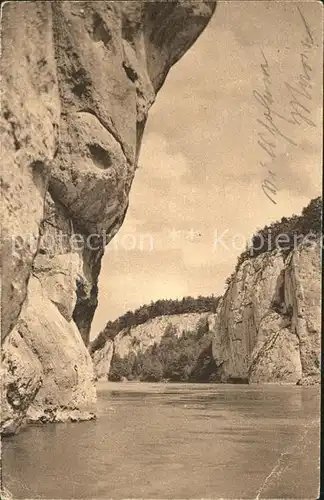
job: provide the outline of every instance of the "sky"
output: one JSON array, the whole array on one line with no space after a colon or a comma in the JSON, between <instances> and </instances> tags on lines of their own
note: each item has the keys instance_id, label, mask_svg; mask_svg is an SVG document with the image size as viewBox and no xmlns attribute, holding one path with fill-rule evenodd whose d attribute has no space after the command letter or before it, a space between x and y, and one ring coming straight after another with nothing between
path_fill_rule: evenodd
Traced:
<instances>
[{"instance_id":1,"label":"sky","mask_svg":"<svg viewBox=\"0 0 324 500\"><path fill-rule=\"evenodd\" d=\"M322 172L322 36L323 9L320 2L230 1L218 3L214 16L198 40L171 70L150 111L142 146L138 169L132 186L129 209L122 228L105 250L99 282L99 303L92 326L91 338L95 337L109 320L152 300L224 293L225 279L233 272L239 254L244 250L246 242L257 229L284 216L300 213L310 200L321 194ZM276 192L261 188L267 180L272 182Z\"/></svg>"}]
</instances>

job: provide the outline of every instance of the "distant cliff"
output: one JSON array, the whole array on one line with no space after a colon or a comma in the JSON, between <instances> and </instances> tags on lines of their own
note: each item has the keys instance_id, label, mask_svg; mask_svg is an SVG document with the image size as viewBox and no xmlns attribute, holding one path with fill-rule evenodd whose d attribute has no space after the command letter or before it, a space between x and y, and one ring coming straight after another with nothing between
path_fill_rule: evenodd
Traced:
<instances>
[{"instance_id":1,"label":"distant cliff","mask_svg":"<svg viewBox=\"0 0 324 500\"><path fill-rule=\"evenodd\" d=\"M208 296L199 296L196 298L189 296L178 299L161 299L153 301L149 304L145 304L133 311L128 311L113 321L108 321L105 327L91 343L89 347L90 353L102 348L107 340L115 338L118 333L124 330L144 324L150 320L160 317L179 316L184 318L187 316L181 316L188 314L195 313L216 312L219 301L219 297L212 295Z\"/></svg>"},{"instance_id":2,"label":"distant cliff","mask_svg":"<svg viewBox=\"0 0 324 500\"><path fill-rule=\"evenodd\" d=\"M321 265L320 261L321 247L321 201L318 197L305 208L302 215L283 220L266 228L254 238L258 250L250 256L248 250L241 256L236 271L229 280L228 288L217 309L217 313L209 318L210 328L213 333L213 354L216 366L216 378L223 382L251 382L255 383L284 382L306 384L320 383L321 309ZM281 237L281 244L275 248L274 240L281 235L287 235ZM263 234L265 246L259 244Z\"/></svg>"},{"instance_id":3,"label":"distant cliff","mask_svg":"<svg viewBox=\"0 0 324 500\"><path fill-rule=\"evenodd\" d=\"M92 357L97 379L107 379L117 381L125 379L132 380L159 381L163 380L178 381L190 381L203 378L207 367L202 368L199 358L201 352L211 345L211 339L209 331L208 320L209 313L189 313L160 316L153 318L140 325L126 328L119 332L113 340L108 339L103 347L93 352ZM209 361L213 361L210 354Z\"/></svg>"},{"instance_id":4,"label":"distant cliff","mask_svg":"<svg viewBox=\"0 0 324 500\"><path fill-rule=\"evenodd\" d=\"M1 127L3 152L2 156L1 183L3 225L2 230L2 357L2 433L13 434L26 419L42 422L93 418L96 398L92 363L87 347L92 319L97 306L98 278L105 246L121 227L128 207L130 190L135 173L143 134L149 110L171 67L186 52L206 26L215 9L215 1L155 1L5 2L2 12L2 44L1 67L2 78Z\"/></svg>"},{"instance_id":5,"label":"distant cliff","mask_svg":"<svg viewBox=\"0 0 324 500\"><path fill-rule=\"evenodd\" d=\"M155 380L163 379L185 381L243 383L275 383L312 384L320 382L321 307L320 264L321 234L321 198L311 201L299 216L295 215L267 226L254 235L251 245L239 258L235 271L229 278L226 292L221 299L213 297L194 299L190 297L181 301L159 301L149 306L144 306L133 313L129 312L114 322L109 322L106 328L91 345L91 350L97 378ZM144 321L148 315L186 308L206 309L201 312L171 315L166 314Z\"/></svg>"}]
</instances>

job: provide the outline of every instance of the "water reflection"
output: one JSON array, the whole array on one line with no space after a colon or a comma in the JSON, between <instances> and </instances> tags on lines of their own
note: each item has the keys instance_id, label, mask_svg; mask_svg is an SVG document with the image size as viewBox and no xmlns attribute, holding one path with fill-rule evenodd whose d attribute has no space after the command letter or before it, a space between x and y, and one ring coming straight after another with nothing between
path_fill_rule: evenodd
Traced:
<instances>
[{"instance_id":1,"label":"water reflection","mask_svg":"<svg viewBox=\"0 0 324 500\"><path fill-rule=\"evenodd\" d=\"M315 388L267 386L263 387L212 385L105 384L100 387L98 400L99 418L95 421L72 424L57 424L42 426L30 426L19 435L5 440L3 444L3 484L18 498L219 498L253 498L260 485L280 456L296 442L308 426L312 427L302 452L296 447L294 459L295 474L303 477L303 486L296 487L297 479L284 480L288 472L282 474L282 483L270 486L278 499L288 490L290 498L310 497L310 491L317 492L318 472L313 461L303 462L305 456L318 456L317 440L318 436L319 390Z\"/></svg>"}]
</instances>

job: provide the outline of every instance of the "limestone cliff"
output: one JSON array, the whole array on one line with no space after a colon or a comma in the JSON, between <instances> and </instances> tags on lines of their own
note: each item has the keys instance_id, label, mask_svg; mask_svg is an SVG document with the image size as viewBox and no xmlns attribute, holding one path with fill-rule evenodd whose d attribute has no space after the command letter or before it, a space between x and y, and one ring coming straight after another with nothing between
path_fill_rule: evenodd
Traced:
<instances>
[{"instance_id":1,"label":"limestone cliff","mask_svg":"<svg viewBox=\"0 0 324 500\"><path fill-rule=\"evenodd\" d=\"M186 313L188 314L170 315L161 316L150 319L144 323L130 328L124 329L117 334L113 340L108 339L102 348L97 350L92 353L95 373L98 380L103 379L107 380L109 373L113 354L117 355L122 359L127 357L131 354L137 355L140 353L144 353L153 345L159 345L168 328L172 330L172 334L178 338L182 336L184 332L195 332L206 323L209 313Z\"/></svg>"},{"instance_id":2,"label":"limestone cliff","mask_svg":"<svg viewBox=\"0 0 324 500\"><path fill-rule=\"evenodd\" d=\"M320 299L321 295L320 282L320 240L302 243L286 255L280 250L274 250L246 260L241 264L231 280L227 290L219 305L217 314L210 317L210 329L214 332L213 353L217 368L216 373L217 378L224 382L238 381L256 383L283 382L309 384L319 382L320 378L320 337L321 314Z\"/></svg>"},{"instance_id":3,"label":"limestone cliff","mask_svg":"<svg viewBox=\"0 0 324 500\"><path fill-rule=\"evenodd\" d=\"M154 303L149 312L144 305L133 313L129 312L114 322L108 322L106 328L91 345L90 349L97 379L119 380L124 378L154 381L165 379L180 381L246 383L288 383L308 385L320 382L320 321L321 317L320 260L320 215L321 199L314 199L300 216L293 216L289 219L284 218L270 227L274 234L273 239L264 240L271 249L260 248L251 253L248 249L241 255L235 272L231 277L224 297L206 305L213 306L213 312L182 314L165 314L137 324L143 315L154 313ZM278 247L271 250L277 232L281 235L292 236L298 243L294 246ZM118 330L117 326L128 322L129 326Z\"/></svg>"},{"instance_id":4,"label":"limestone cliff","mask_svg":"<svg viewBox=\"0 0 324 500\"><path fill-rule=\"evenodd\" d=\"M93 417L95 403L92 363L86 347L91 323L97 304L97 281L104 248L121 226L128 206L128 196L136 169L140 146L148 111L170 68L192 44L207 24L215 8L215 2L179 0L170 2L147 1L9 2L4 4L2 14L2 64L3 84L1 130L3 153L2 158L1 185L3 200L2 263L2 337L4 341L2 353L2 424L4 433L15 433L27 415L30 420L50 421Z\"/></svg>"}]
</instances>

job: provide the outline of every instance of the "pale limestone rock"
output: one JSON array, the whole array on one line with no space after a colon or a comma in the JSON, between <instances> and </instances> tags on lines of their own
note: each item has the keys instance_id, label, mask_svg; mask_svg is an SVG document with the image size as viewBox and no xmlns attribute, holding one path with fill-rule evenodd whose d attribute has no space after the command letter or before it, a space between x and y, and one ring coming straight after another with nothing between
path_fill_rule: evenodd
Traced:
<instances>
[{"instance_id":1,"label":"pale limestone rock","mask_svg":"<svg viewBox=\"0 0 324 500\"><path fill-rule=\"evenodd\" d=\"M142 324L122 330L117 334L113 340L108 339L102 348L95 351L91 354L97 379L103 378L107 379L113 354L118 354L122 359L132 353L136 354L143 353L150 347L156 344L160 344L162 338L168 328L172 328L173 333L179 338L187 331L195 331L208 319L209 313L185 313L187 314L159 316L151 319Z\"/></svg>"},{"instance_id":2,"label":"pale limestone rock","mask_svg":"<svg viewBox=\"0 0 324 500\"><path fill-rule=\"evenodd\" d=\"M107 340L103 347L97 350L92 354L92 358L95 374L96 380L107 380L109 374L111 361L113 356L114 345L112 340Z\"/></svg>"},{"instance_id":3,"label":"pale limestone rock","mask_svg":"<svg viewBox=\"0 0 324 500\"><path fill-rule=\"evenodd\" d=\"M123 330L114 338L114 352L122 358L128 355L132 352L136 354L140 352L144 352L155 343L159 344L167 328L172 327L176 336L179 337L186 331L196 331L202 319L207 317L209 313L186 313L188 314L160 316L149 320L143 324Z\"/></svg>"},{"instance_id":4,"label":"pale limestone rock","mask_svg":"<svg viewBox=\"0 0 324 500\"><path fill-rule=\"evenodd\" d=\"M289 328L290 322L285 320L282 316L275 312L270 312L261 322L258 333L257 342L252 352L250 369L249 374L249 383L255 383L282 382L296 384L302 375L302 370L299 349L299 341L297 336L292 334Z\"/></svg>"},{"instance_id":5,"label":"pale limestone rock","mask_svg":"<svg viewBox=\"0 0 324 500\"><path fill-rule=\"evenodd\" d=\"M4 414L7 428L18 428L28 410L29 419L53 420L89 418L94 408L93 368L86 348L92 319L97 305L97 284L104 248L122 224L128 207L128 196L133 179L148 111L170 68L192 44L207 24L215 8L215 2L178 1L174 2L123 2L115 1L67 2L8 2L4 5L2 21L2 57L3 91L1 124L3 135L3 163L1 183L4 201L3 250L3 338L12 332L3 347L4 381L12 380L18 388L27 388L19 406L10 403L10 385L3 384ZM77 235L81 238L81 247L75 248L70 239ZM12 239L22 236L16 249L12 253ZM13 348L18 332L23 332L23 339ZM14 357L15 365L7 361Z\"/></svg>"},{"instance_id":6,"label":"pale limestone rock","mask_svg":"<svg viewBox=\"0 0 324 500\"><path fill-rule=\"evenodd\" d=\"M60 313L68 322L71 321L76 302L76 283L80 269L80 258L78 254L71 252L71 253L49 256L38 254L34 261L33 276L39 280L45 293L52 303L56 305ZM29 300L32 298L30 293Z\"/></svg>"},{"instance_id":7,"label":"pale limestone rock","mask_svg":"<svg viewBox=\"0 0 324 500\"><path fill-rule=\"evenodd\" d=\"M272 382L303 383L307 384L319 382L320 372L320 318L321 314L320 299L320 244L318 240L308 245L302 244L291 252L286 258L278 251L268 252L243 262L231 282L223 298L219 304L217 314L210 319L210 329L214 332L213 353L217 367L217 375L223 381L249 381L255 383Z\"/></svg>"},{"instance_id":8,"label":"pale limestone rock","mask_svg":"<svg viewBox=\"0 0 324 500\"><path fill-rule=\"evenodd\" d=\"M306 383L306 378L314 378L319 381L320 377L321 321L321 270L320 257L321 247L319 239L316 244L303 245L293 252L285 276L285 301L286 307L292 307L292 331L295 332L299 340L300 357L302 366L302 376Z\"/></svg>"},{"instance_id":9,"label":"pale limestone rock","mask_svg":"<svg viewBox=\"0 0 324 500\"><path fill-rule=\"evenodd\" d=\"M15 329L5 340L3 346L3 356L1 366L1 415L2 431L3 435L9 435L15 433L25 421L26 413L42 384L43 380L43 372L41 363L36 354L30 349L25 340L23 334L23 324L21 330Z\"/></svg>"},{"instance_id":10,"label":"pale limestone rock","mask_svg":"<svg viewBox=\"0 0 324 500\"><path fill-rule=\"evenodd\" d=\"M60 314L56 304L51 300L47 292L46 285L42 285L40 279L33 276L30 280L28 296L17 324L15 328L6 341L10 347L4 346L4 358L12 358L13 345L14 339L19 338L20 343L16 343L14 365L7 360L9 370L6 376L19 387L24 386L29 396L29 404L21 410L27 394L20 395L21 405L18 398L16 405L10 404L12 409L19 408L19 412L12 411L7 420L7 424L12 430L19 427L25 412L29 421L56 421L82 419L89 419L94 417L96 397L93 372L91 359L85 347L79 332L71 317L67 320ZM4 386L7 390L3 401L8 402L9 388L8 384L5 380ZM36 384L38 390L33 390Z\"/></svg>"},{"instance_id":11,"label":"pale limestone rock","mask_svg":"<svg viewBox=\"0 0 324 500\"><path fill-rule=\"evenodd\" d=\"M53 22L51 4L47 2L32 2L20 4L16 2L7 2L3 7L1 24L2 34L1 73L2 77L1 102L1 165L0 178L1 184L2 218L1 254L3 268L2 273L2 323L1 334L2 340L15 325L27 293L27 285L33 260L37 250L40 225L43 215L44 198L49 178L52 163L58 147L58 130L60 118L60 103L56 68L52 26Z\"/></svg>"},{"instance_id":12,"label":"pale limestone rock","mask_svg":"<svg viewBox=\"0 0 324 500\"><path fill-rule=\"evenodd\" d=\"M260 322L269 309L277 282L284 265L283 258L279 253L275 253L271 256L265 253L253 259L246 260L240 267L219 305L214 327L215 335L213 343L213 351L216 364L220 366L219 371L222 380L235 379L247 380L251 361L251 354L257 338L257 334Z\"/></svg>"}]
</instances>

